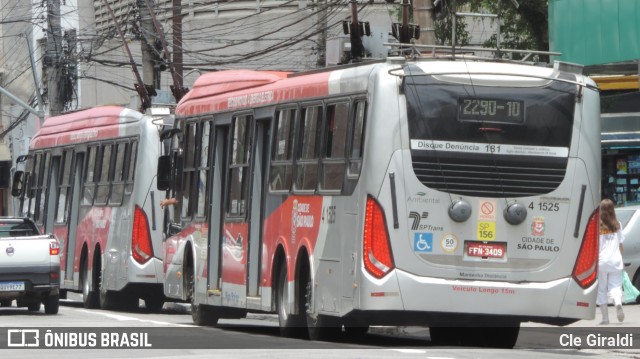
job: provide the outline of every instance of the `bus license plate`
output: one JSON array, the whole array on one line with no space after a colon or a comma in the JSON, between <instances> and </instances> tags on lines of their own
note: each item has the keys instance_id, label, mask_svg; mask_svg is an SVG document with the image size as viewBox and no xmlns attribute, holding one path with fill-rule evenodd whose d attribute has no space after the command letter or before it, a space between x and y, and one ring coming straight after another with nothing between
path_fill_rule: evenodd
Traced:
<instances>
[{"instance_id":1,"label":"bus license plate","mask_svg":"<svg viewBox=\"0 0 640 359\"><path fill-rule=\"evenodd\" d=\"M505 257L506 253L506 244L498 242L493 243L477 242L470 241L466 243L466 255L470 257L491 258L496 258L501 259Z\"/></svg>"},{"instance_id":2,"label":"bus license plate","mask_svg":"<svg viewBox=\"0 0 640 359\"><path fill-rule=\"evenodd\" d=\"M0 282L0 292L13 291L23 291L25 290L25 286L24 282Z\"/></svg>"}]
</instances>

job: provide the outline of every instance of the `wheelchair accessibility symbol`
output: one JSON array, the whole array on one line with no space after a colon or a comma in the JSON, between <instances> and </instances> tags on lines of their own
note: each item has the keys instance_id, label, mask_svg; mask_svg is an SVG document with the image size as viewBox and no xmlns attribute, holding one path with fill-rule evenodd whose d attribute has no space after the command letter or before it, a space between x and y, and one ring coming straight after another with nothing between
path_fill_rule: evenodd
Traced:
<instances>
[{"instance_id":1,"label":"wheelchair accessibility symbol","mask_svg":"<svg viewBox=\"0 0 640 359\"><path fill-rule=\"evenodd\" d=\"M414 233L414 252L432 252L433 246L433 233Z\"/></svg>"}]
</instances>

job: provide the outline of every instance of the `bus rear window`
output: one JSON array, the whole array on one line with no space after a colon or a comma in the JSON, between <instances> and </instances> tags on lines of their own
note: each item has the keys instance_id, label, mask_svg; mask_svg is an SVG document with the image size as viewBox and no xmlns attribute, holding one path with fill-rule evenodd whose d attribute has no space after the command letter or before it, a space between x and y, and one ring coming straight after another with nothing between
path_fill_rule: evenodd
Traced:
<instances>
[{"instance_id":1,"label":"bus rear window","mask_svg":"<svg viewBox=\"0 0 640 359\"><path fill-rule=\"evenodd\" d=\"M556 147L569 147L571 140L575 99L575 86L562 82L550 82L547 86L534 88L528 87L474 86L441 82L430 76L413 76L407 78L405 88L407 100L409 133L412 139L435 140L440 141L543 146Z\"/></svg>"}]
</instances>

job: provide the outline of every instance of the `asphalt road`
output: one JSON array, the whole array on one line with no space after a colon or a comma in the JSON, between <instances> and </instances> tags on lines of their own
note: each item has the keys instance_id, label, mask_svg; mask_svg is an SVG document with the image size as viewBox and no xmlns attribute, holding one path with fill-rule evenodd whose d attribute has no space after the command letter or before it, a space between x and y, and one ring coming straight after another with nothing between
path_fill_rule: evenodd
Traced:
<instances>
[{"instance_id":1,"label":"asphalt road","mask_svg":"<svg viewBox=\"0 0 640 359\"><path fill-rule=\"evenodd\" d=\"M338 356L352 358L509 358L516 357L543 359L549 357L564 357L617 358L640 357L640 349L628 349L618 346L598 348L586 346L587 336L635 335L634 348L640 348L640 305L625 306L626 317L623 323L612 322L609 326L598 326L599 318L589 321L581 321L564 328L560 328L529 323L523 324L518 342L513 350L486 349L451 347L438 347L431 345L427 327L373 327L365 337L354 339L341 337L331 342L313 341L280 337L275 315L251 314L244 320L222 320L218 327L194 327L187 306L168 303L161 314L147 313L143 309L133 312L122 312L84 309L78 299L71 296L71 300L62 301L59 315L46 315L42 312L28 312L26 308L0 308L0 326L7 328L40 328L42 341L47 329L59 334L59 339L63 340L63 334L75 333L87 336L93 334L99 347L100 336L105 332L114 332L123 337L132 333L147 333L148 346L144 346L140 349L71 349L46 350L48 358L105 358L208 357L214 356L240 358L277 356L283 358L304 356L309 358ZM3 349L3 357L37 358L41 359L43 350L17 349ZM8 334L0 333L0 348L6 348ZM576 346L576 338L584 342ZM128 337L127 346L133 341Z\"/></svg>"}]
</instances>

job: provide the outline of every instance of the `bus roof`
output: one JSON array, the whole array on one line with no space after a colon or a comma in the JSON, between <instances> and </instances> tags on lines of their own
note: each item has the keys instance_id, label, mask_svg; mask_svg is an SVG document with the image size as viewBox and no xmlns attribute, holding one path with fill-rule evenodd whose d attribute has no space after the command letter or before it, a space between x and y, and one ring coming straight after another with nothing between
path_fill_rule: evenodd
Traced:
<instances>
[{"instance_id":1,"label":"bus roof","mask_svg":"<svg viewBox=\"0 0 640 359\"><path fill-rule=\"evenodd\" d=\"M31 144L31 148L40 148L73 143L85 142L91 140L102 138L116 137L118 133L117 125L139 121L144 115L136 111L119 106L102 106L47 118L43 125L34 137Z\"/></svg>"},{"instance_id":2,"label":"bus roof","mask_svg":"<svg viewBox=\"0 0 640 359\"><path fill-rule=\"evenodd\" d=\"M250 108L254 106L271 104L294 98L311 98L328 94L329 78L333 71L328 71L301 76L287 77L291 73L284 72L245 70L229 70L204 74L195 82L194 87L180 102L175 110L177 115L186 115L199 114L236 109Z\"/></svg>"}]
</instances>

